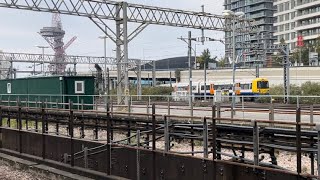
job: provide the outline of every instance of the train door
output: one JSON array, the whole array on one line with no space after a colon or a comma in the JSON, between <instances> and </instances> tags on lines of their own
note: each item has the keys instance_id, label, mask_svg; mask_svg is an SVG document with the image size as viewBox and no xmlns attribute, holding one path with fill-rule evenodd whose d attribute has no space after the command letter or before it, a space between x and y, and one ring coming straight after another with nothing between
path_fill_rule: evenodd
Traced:
<instances>
[{"instance_id":1,"label":"train door","mask_svg":"<svg viewBox=\"0 0 320 180\"><path fill-rule=\"evenodd\" d=\"M214 95L215 92L214 85L212 82L210 85L210 95Z\"/></svg>"}]
</instances>

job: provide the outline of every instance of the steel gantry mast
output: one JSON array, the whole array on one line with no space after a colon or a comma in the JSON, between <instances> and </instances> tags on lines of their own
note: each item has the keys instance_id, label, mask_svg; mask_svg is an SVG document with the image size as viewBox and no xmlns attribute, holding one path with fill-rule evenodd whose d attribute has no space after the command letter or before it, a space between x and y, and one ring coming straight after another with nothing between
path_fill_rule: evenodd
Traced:
<instances>
[{"instance_id":1,"label":"steel gantry mast","mask_svg":"<svg viewBox=\"0 0 320 180\"><path fill-rule=\"evenodd\" d=\"M54 63L55 61L55 55L47 54L38 54L24 53L4 52L0 52L0 62L5 61L9 62L11 61L15 62L36 63ZM87 56L65 55L65 60L62 64L97 64L104 65L105 61L107 65L117 65L117 59L112 57L103 57ZM154 61L152 60L151 60L129 59L128 60L128 65L131 69L132 68L136 67L139 63L143 65Z\"/></svg>"},{"instance_id":2,"label":"steel gantry mast","mask_svg":"<svg viewBox=\"0 0 320 180\"><path fill-rule=\"evenodd\" d=\"M198 29L203 30L232 31L232 24L225 20L229 18L204 12L187 11L176 9L148 6L123 2L110 1L106 0L102 1L94 0L24 0L0 0L0 7L43 12L59 13L60 14L80 16L90 18L117 46L116 50L117 57L118 77L118 104L127 104L129 100L122 96L124 91L128 92L129 88L128 73L128 43L140 33L147 26L151 24ZM252 20L238 18L237 21L237 32L251 32L257 28ZM128 31L128 22L137 23L141 24L137 28L130 33ZM115 31L106 24L106 20L114 20L116 23L116 29Z\"/></svg>"}]
</instances>

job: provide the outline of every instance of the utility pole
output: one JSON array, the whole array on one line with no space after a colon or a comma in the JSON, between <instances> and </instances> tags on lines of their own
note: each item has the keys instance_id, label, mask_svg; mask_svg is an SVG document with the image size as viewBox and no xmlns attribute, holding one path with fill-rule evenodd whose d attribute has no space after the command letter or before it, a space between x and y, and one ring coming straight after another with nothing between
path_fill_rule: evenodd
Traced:
<instances>
[{"instance_id":1,"label":"utility pole","mask_svg":"<svg viewBox=\"0 0 320 180\"><path fill-rule=\"evenodd\" d=\"M201 29L202 35L201 40L203 46L205 41L204 33L204 29ZM205 13L204 5L201 6L202 9L202 13Z\"/></svg>"},{"instance_id":2,"label":"utility pole","mask_svg":"<svg viewBox=\"0 0 320 180\"><path fill-rule=\"evenodd\" d=\"M207 95L206 91L207 93L206 89L207 90L206 86L206 82L207 76L206 78L207 74L206 76L206 70L207 66L206 68L207 59L205 59L204 62L204 101L206 101L206 95Z\"/></svg>"},{"instance_id":3,"label":"utility pole","mask_svg":"<svg viewBox=\"0 0 320 180\"><path fill-rule=\"evenodd\" d=\"M44 71L44 49L49 48L49 46L44 46L36 45L35 47L42 49L42 56L41 60L42 58L41 69L41 73L45 72ZM34 63L33 73L35 76L35 67L36 65L34 61Z\"/></svg>"},{"instance_id":4,"label":"utility pole","mask_svg":"<svg viewBox=\"0 0 320 180\"><path fill-rule=\"evenodd\" d=\"M260 65L256 64L256 78L259 78L260 74L259 76L259 66Z\"/></svg>"},{"instance_id":5,"label":"utility pole","mask_svg":"<svg viewBox=\"0 0 320 180\"><path fill-rule=\"evenodd\" d=\"M137 63L137 69L138 67L137 74L137 90L138 100L141 100L142 91L141 87L142 89L141 84L141 60L138 60Z\"/></svg>"},{"instance_id":6,"label":"utility pole","mask_svg":"<svg viewBox=\"0 0 320 180\"><path fill-rule=\"evenodd\" d=\"M233 45L232 52L233 50L232 61L233 78L232 93L232 110L231 117L232 119L235 114L234 107L235 109L235 70L236 52L236 39L235 34L236 28L235 26L236 18L239 18L245 15L245 13L243 12L234 12L230 10L224 10L223 12L223 16L228 17L232 16L231 17L232 25L232 39Z\"/></svg>"},{"instance_id":7,"label":"utility pole","mask_svg":"<svg viewBox=\"0 0 320 180\"><path fill-rule=\"evenodd\" d=\"M195 56L194 63L194 69L197 69L197 54L196 47L197 49L197 44L195 44L194 52Z\"/></svg>"},{"instance_id":8,"label":"utility pole","mask_svg":"<svg viewBox=\"0 0 320 180\"><path fill-rule=\"evenodd\" d=\"M192 94L193 96L192 89L192 71L191 58L192 44L191 39L192 41L191 36L191 31L189 31L188 34L188 55L189 71L189 98L190 114L191 118L193 115L193 109Z\"/></svg>"},{"instance_id":9,"label":"utility pole","mask_svg":"<svg viewBox=\"0 0 320 180\"><path fill-rule=\"evenodd\" d=\"M156 61L152 61L152 65L153 63L152 68L153 66L152 71L152 84L153 82L152 87L154 87L156 86Z\"/></svg>"},{"instance_id":10,"label":"utility pole","mask_svg":"<svg viewBox=\"0 0 320 180\"><path fill-rule=\"evenodd\" d=\"M107 94L107 98L106 96L107 104L109 102L110 88L110 77L109 68L107 68L107 79L108 83L107 84L107 92L106 90Z\"/></svg>"},{"instance_id":11,"label":"utility pole","mask_svg":"<svg viewBox=\"0 0 320 180\"><path fill-rule=\"evenodd\" d=\"M290 69L289 52L289 47L287 46L285 46L284 49L285 56L283 60L284 74L284 102L285 104L289 104L290 88Z\"/></svg>"},{"instance_id":12,"label":"utility pole","mask_svg":"<svg viewBox=\"0 0 320 180\"><path fill-rule=\"evenodd\" d=\"M235 109L235 63L236 57L235 59L236 53L236 47L235 43L236 45L235 38L236 40L235 35L235 17L233 17L232 20L232 30L233 48L232 65L232 72L233 76L232 83L233 81L232 88L232 117L231 117L232 119L235 114L234 107Z\"/></svg>"},{"instance_id":13,"label":"utility pole","mask_svg":"<svg viewBox=\"0 0 320 180\"><path fill-rule=\"evenodd\" d=\"M105 71L104 76L104 91L106 94L107 90L107 56L106 58L107 52L106 53L107 49L107 45L106 41L108 37L105 35L101 36L99 36L99 38L104 40L104 61L105 59L104 64L104 73Z\"/></svg>"}]
</instances>

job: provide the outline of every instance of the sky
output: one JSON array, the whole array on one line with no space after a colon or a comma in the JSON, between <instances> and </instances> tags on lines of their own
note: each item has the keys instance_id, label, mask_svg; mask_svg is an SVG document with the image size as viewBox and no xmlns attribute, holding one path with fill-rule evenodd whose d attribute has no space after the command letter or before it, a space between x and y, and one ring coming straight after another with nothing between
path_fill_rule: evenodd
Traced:
<instances>
[{"instance_id":1,"label":"sky","mask_svg":"<svg viewBox=\"0 0 320 180\"><path fill-rule=\"evenodd\" d=\"M12 9L0 8L0 50L7 52L41 53L41 49L34 47L37 45L48 45L46 41L37 33L42 27L51 25L52 14L46 13ZM182 36L187 37L188 31L191 30L193 37L200 37L202 31L183 28L154 25L150 25L129 43L129 58L149 59L156 60L178 56L183 56L187 55L187 44L177 38ZM98 38L103 33L96 25L87 18L64 15L61 16L63 28L66 32L64 40L65 43L70 40L73 36L77 36L76 40L67 50L67 55L103 56L103 40ZM201 5L205 5L205 11L214 14L222 15L223 7L223 0L127 0L128 3L142 4L154 6L195 11L201 11ZM203 46L199 41L192 44L197 44L197 55L201 54L202 50L208 48L213 56L223 57L224 53L224 46L218 42L207 42ZM223 39L224 35L222 32L214 31L205 31L205 36L217 39ZM111 40L107 40L107 56L115 57L115 45ZM15 68L24 69L28 67L24 64L15 64ZM139 24L129 23L129 33ZM52 50L46 48L45 53L52 54ZM114 29L114 22L106 21Z\"/></svg>"}]
</instances>

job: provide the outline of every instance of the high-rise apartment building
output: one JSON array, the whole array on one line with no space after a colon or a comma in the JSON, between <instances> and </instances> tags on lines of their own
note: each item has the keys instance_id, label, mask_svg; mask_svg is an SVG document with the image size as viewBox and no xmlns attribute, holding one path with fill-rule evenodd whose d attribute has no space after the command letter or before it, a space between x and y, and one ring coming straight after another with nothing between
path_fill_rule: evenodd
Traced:
<instances>
[{"instance_id":1,"label":"high-rise apartment building","mask_svg":"<svg viewBox=\"0 0 320 180\"><path fill-rule=\"evenodd\" d=\"M274 25L276 30L275 35L277 39L275 44L279 44L282 38L285 42L289 44L290 50L295 50L297 43L297 36L302 35L305 42L309 44L313 44L316 38L320 36L320 0L275 0L274 5L277 10L274 14L276 21Z\"/></svg>"},{"instance_id":2,"label":"high-rise apartment building","mask_svg":"<svg viewBox=\"0 0 320 180\"><path fill-rule=\"evenodd\" d=\"M244 43L248 44L252 43L273 44L275 39L273 35L274 31L274 27L273 25L274 21L274 17L273 15L275 10L273 4L274 0L225 0L224 4L225 10L230 10L234 12L245 12L245 18L254 19L258 27L258 35L254 36L247 34L235 34L236 38L236 43ZM260 64L266 64L268 58L274 51L266 49L263 53L248 49L243 48L243 46L237 46L236 50L236 54L239 58L238 62L242 62L242 65L251 65L259 63ZM233 54L232 45L233 47L232 36L232 32L225 32L225 49L226 57L232 58Z\"/></svg>"}]
</instances>

